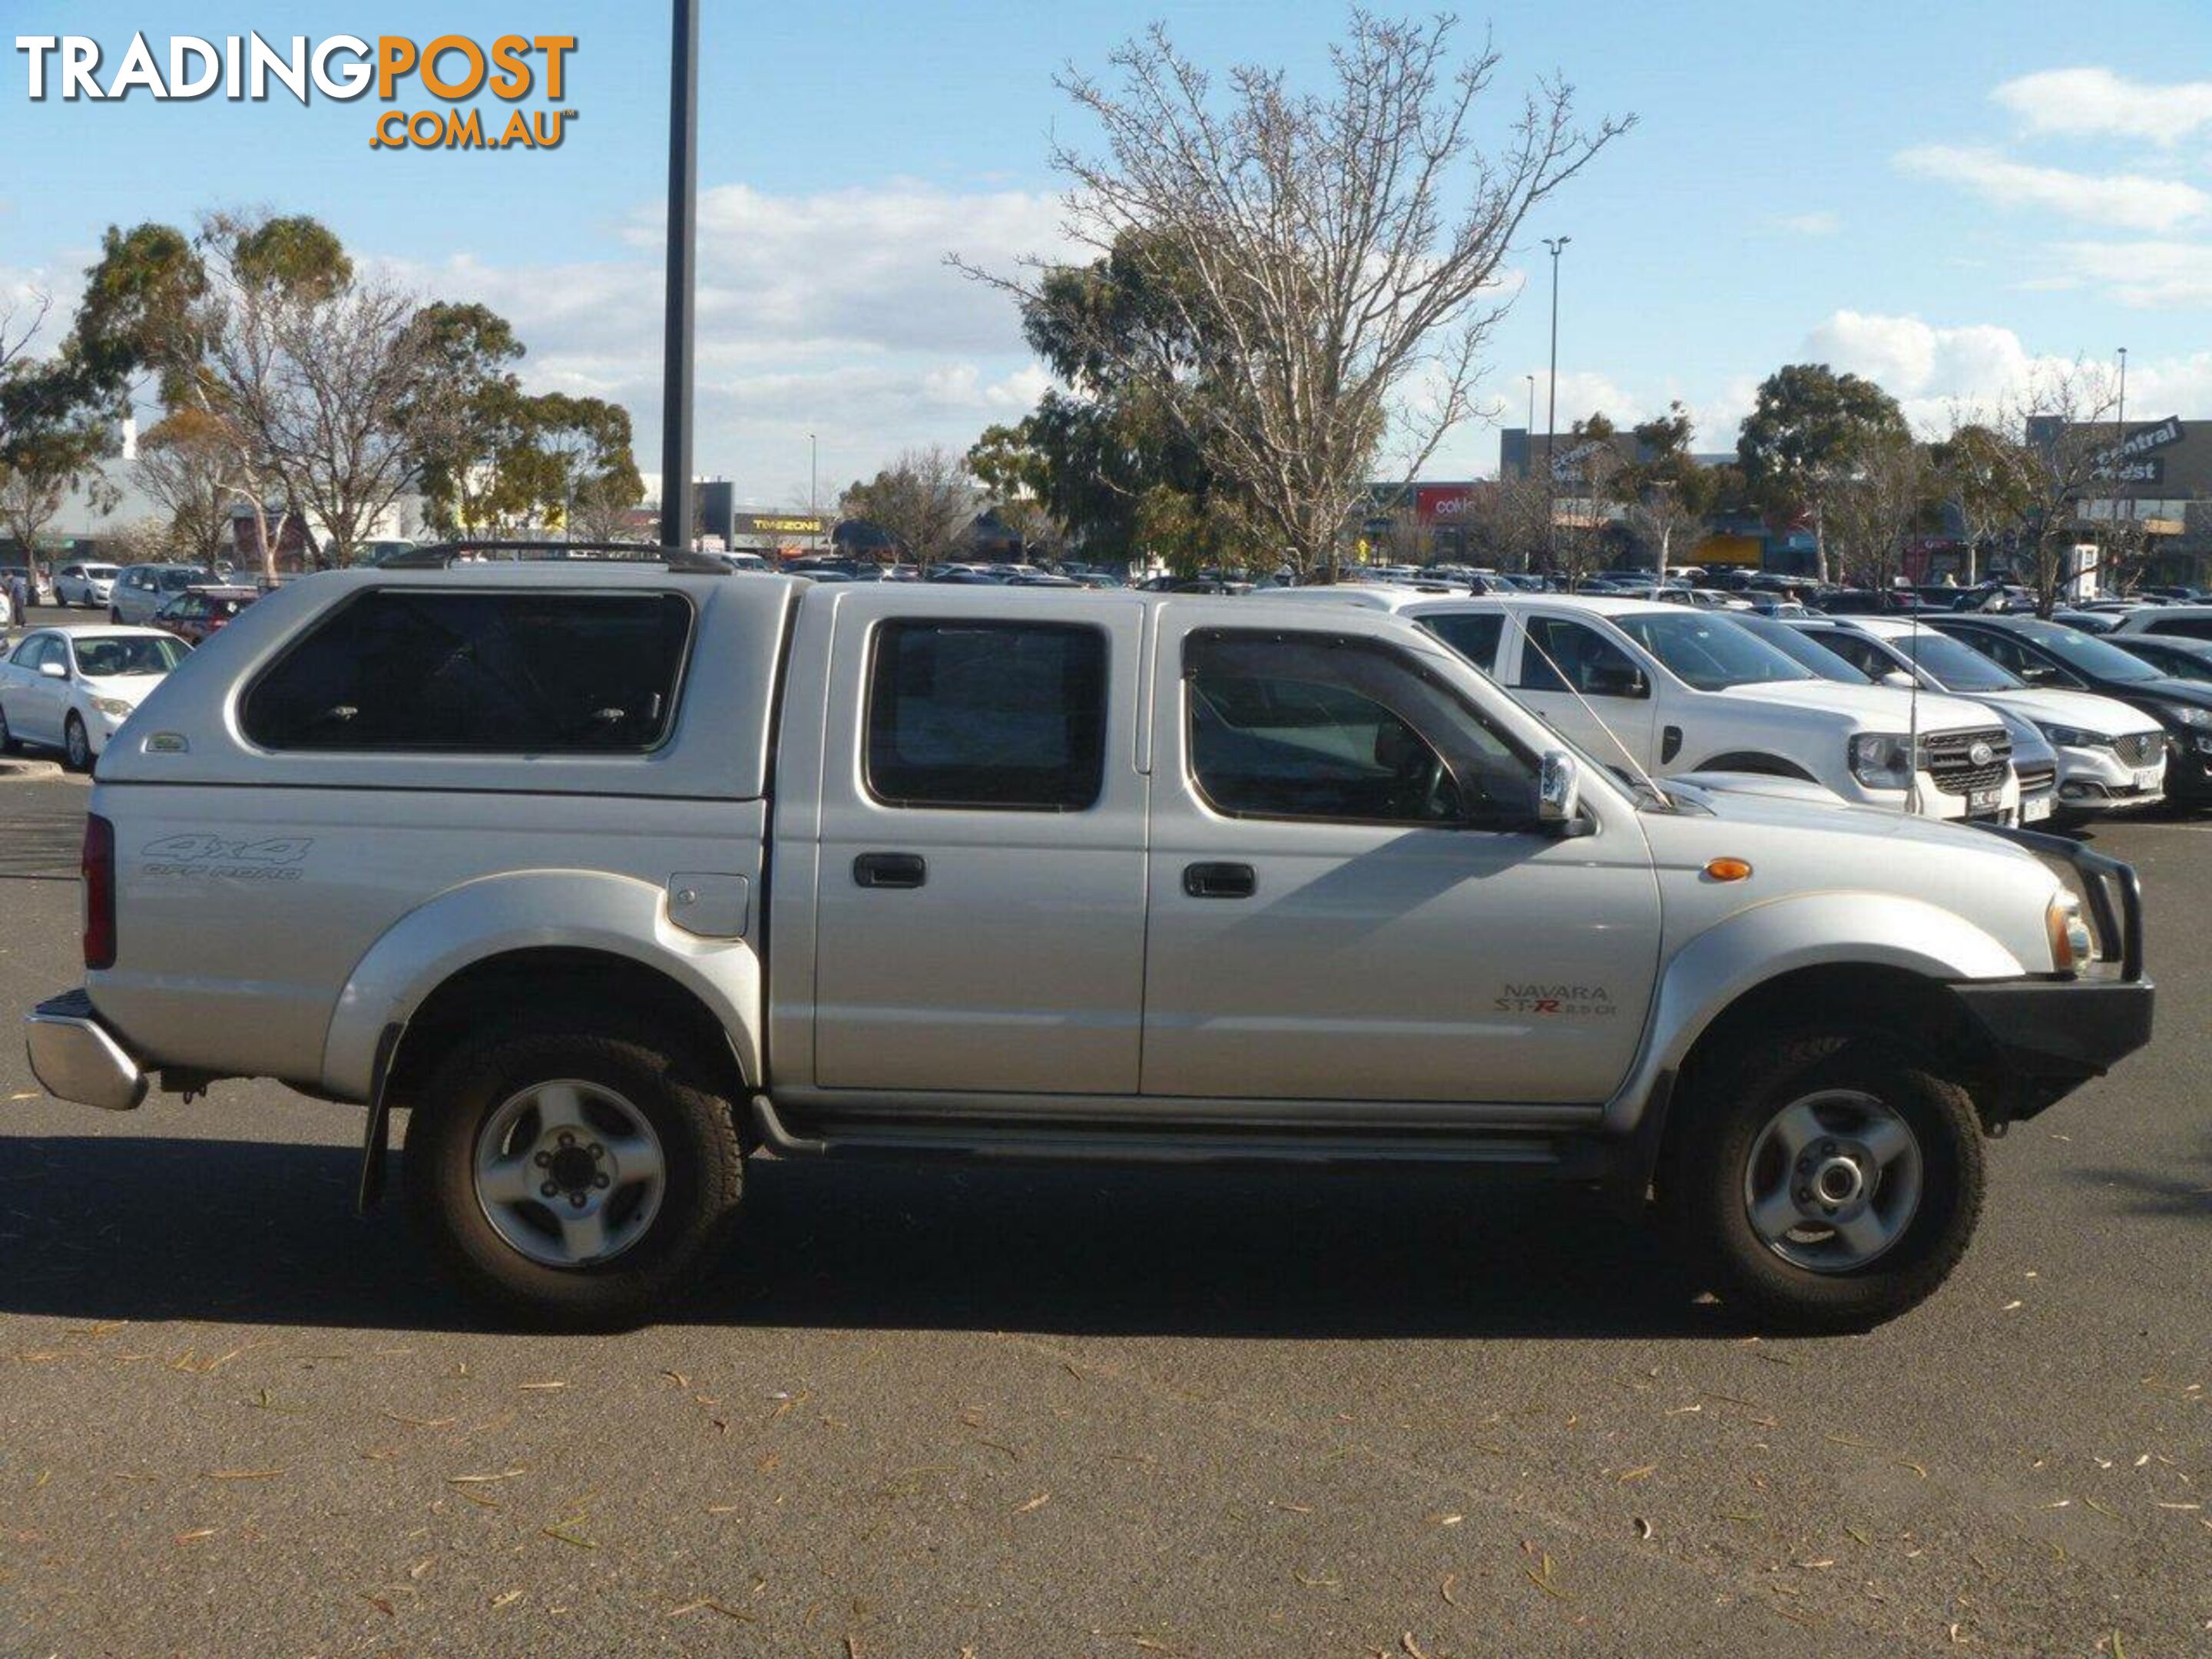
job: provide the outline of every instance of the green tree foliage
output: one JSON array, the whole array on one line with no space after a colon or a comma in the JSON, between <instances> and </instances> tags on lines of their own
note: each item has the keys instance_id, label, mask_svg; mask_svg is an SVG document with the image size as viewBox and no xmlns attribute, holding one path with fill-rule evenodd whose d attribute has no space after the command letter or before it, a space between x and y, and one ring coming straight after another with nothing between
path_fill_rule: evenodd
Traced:
<instances>
[{"instance_id":1,"label":"green tree foliage","mask_svg":"<svg viewBox=\"0 0 2212 1659\"><path fill-rule=\"evenodd\" d=\"M1820 578L1828 577L1824 514L1839 486L1856 474L1875 444L1908 432L1898 403L1875 383L1849 373L1838 374L1824 363L1784 366L1761 384L1753 413L1745 420L1738 442L1739 461L1749 488L1764 508L1778 515L1810 514L1816 539Z\"/></svg>"},{"instance_id":2,"label":"green tree foliage","mask_svg":"<svg viewBox=\"0 0 2212 1659\"><path fill-rule=\"evenodd\" d=\"M1024 331L1030 344L1070 391L1050 390L1021 422L989 428L969 453L970 469L987 489L1001 496L1027 495L1073 533L1086 558L1095 562L1132 562L1156 554L1178 569L1244 563L1255 551L1249 516L1236 493L1206 464L1186 422L1174 418L1157 380L1132 367L1150 356L1181 355L1195 362L1196 349L1173 338L1186 311L1160 295L1161 271L1174 267L1163 257L1139 255L1133 232L1091 264L1054 269L1022 305ZM1189 387L1177 395L1203 396L1202 389Z\"/></svg>"}]
</instances>

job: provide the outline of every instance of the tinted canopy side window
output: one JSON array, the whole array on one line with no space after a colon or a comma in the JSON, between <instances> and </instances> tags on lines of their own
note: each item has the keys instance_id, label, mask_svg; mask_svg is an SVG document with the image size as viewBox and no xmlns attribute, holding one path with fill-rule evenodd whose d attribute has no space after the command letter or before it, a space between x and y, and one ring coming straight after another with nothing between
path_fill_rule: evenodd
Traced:
<instances>
[{"instance_id":1,"label":"tinted canopy side window","mask_svg":"<svg viewBox=\"0 0 2212 1659\"><path fill-rule=\"evenodd\" d=\"M242 724L249 739L271 750L370 751L439 750L489 754L642 751L658 744L668 731L694 617L689 601L676 594L490 592L386 589L363 593L325 617L247 692Z\"/></svg>"},{"instance_id":2,"label":"tinted canopy side window","mask_svg":"<svg viewBox=\"0 0 2212 1659\"><path fill-rule=\"evenodd\" d=\"M875 629L868 688L864 775L869 793L885 804L902 807L1077 811L1094 805L1103 788L1109 678L1107 640L1100 629L1079 624L981 623L946 619L888 622Z\"/></svg>"},{"instance_id":3,"label":"tinted canopy side window","mask_svg":"<svg viewBox=\"0 0 2212 1659\"><path fill-rule=\"evenodd\" d=\"M2148 631L2158 634L2174 635L2203 640L2212 640L2212 617L2197 617L2155 620L2148 625Z\"/></svg>"},{"instance_id":4,"label":"tinted canopy side window","mask_svg":"<svg viewBox=\"0 0 2212 1659\"><path fill-rule=\"evenodd\" d=\"M1480 823L1499 827L1526 823L1534 811L1534 765L1433 673L1413 659L1373 641L1318 635L1279 635L1211 629L1190 636L1184 654L1189 766L1193 785L1209 806L1228 816L1401 823Z\"/></svg>"}]
</instances>

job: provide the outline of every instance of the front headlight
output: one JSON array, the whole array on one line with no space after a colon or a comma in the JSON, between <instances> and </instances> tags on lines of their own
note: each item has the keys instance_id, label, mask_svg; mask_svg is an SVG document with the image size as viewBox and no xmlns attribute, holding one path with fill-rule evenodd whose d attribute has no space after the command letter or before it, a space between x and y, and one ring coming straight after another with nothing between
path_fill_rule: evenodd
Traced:
<instances>
[{"instance_id":1,"label":"front headlight","mask_svg":"<svg viewBox=\"0 0 2212 1659\"><path fill-rule=\"evenodd\" d=\"M2080 899L2071 892L2063 890L2053 895L2046 908L2046 929L2056 972L2070 972L2079 964L2094 958L2094 940L2080 914Z\"/></svg>"},{"instance_id":2,"label":"front headlight","mask_svg":"<svg viewBox=\"0 0 2212 1659\"><path fill-rule=\"evenodd\" d=\"M2046 739L2055 746L2088 748L2112 748L2113 740L2108 736L2071 726L2038 721L2038 727Z\"/></svg>"},{"instance_id":3,"label":"front headlight","mask_svg":"<svg viewBox=\"0 0 2212 1659\"><path fill-rule=\"evenodd\" d=\"M1869 787L1903 789L1910 786L1914 769L1912 739L1902 733L1863 733L1851 738L1848 755L1849 771L1862 784Z\"/></svg>"},{"instance_id":4,"label":"front headlight","mask_svg":"<svg viewBox=\"0 0 2212 1659\"><path fill-rule=\"evenodd\" d=\"M2212 728L2212 709L2178 703L2159 705L2161 714L2174 724L2191 728Z\"/></svg>"},{"instance_id":5,"label":"front headlight","mask_svg":"<svg viewBox=\"0 0 2212 1659\"><path fill-rule=\"evenodd\" d=\"M90 700L94 708L106 716L117 720L126 719L134 710L135 705L121 699L104 696L95 696Z\"/></svg>"}]
</instances>

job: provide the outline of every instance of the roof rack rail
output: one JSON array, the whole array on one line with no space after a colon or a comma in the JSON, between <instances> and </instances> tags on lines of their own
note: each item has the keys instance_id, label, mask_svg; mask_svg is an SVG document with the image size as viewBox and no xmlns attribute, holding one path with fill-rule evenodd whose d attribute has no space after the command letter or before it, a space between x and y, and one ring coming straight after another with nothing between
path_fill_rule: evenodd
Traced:
<instances>
[{"instance_id":1,"label":"roof rack rail","mask_svg":"<svg viewBox=\"0 0 2212 1659\"><path fill-rule=\"evenodd\" d=\"M678 574L729 574L732 568L717 556L690 549L619 542L464 539L413 548L386 556L377 562L377 568L394 569L443 569L466 560L524 562L556 562L579 561L659 564Z\"/></svg>"}]
</instances>

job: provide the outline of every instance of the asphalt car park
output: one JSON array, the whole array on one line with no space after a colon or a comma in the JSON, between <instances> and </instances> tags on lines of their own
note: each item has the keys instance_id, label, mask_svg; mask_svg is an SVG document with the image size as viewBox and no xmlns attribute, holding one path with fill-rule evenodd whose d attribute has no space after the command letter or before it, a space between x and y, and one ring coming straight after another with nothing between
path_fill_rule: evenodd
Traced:
<instances>
[{"instance_id":1,"label":"asphalt car park","mask_svg":"<svg viewBox=\"0 0 2212 1659\"><path fill-rule=\"evenodd\" d=\"M2212 1161L2200 1080L2212 1058L2212 943L2189 921L2212 902L2212 826L2173 812L2099 826L2095 843L2143 872L2160 1005L2153 1046L2010 1136L1967 1261L1932 1302L1868 1335L1816 1341L1765 1338L1693 1296L1648 1233L1567 1194L1441 1177L756 1164L738 1242L678 1316L620 1338L518 1337L487 1326L440 1287L393 1208L349 1219L361 1115L257 1083L111 1116L44 1098L15 1049L0 1056L0 1651L746 1651L787 1655L1656 1652L2180 1654L2212 1640L2212 1316L2204 1293ZM74 978L82 779L0 787L0 994L18 1009Z\"/></svg>"}]
</instances>

